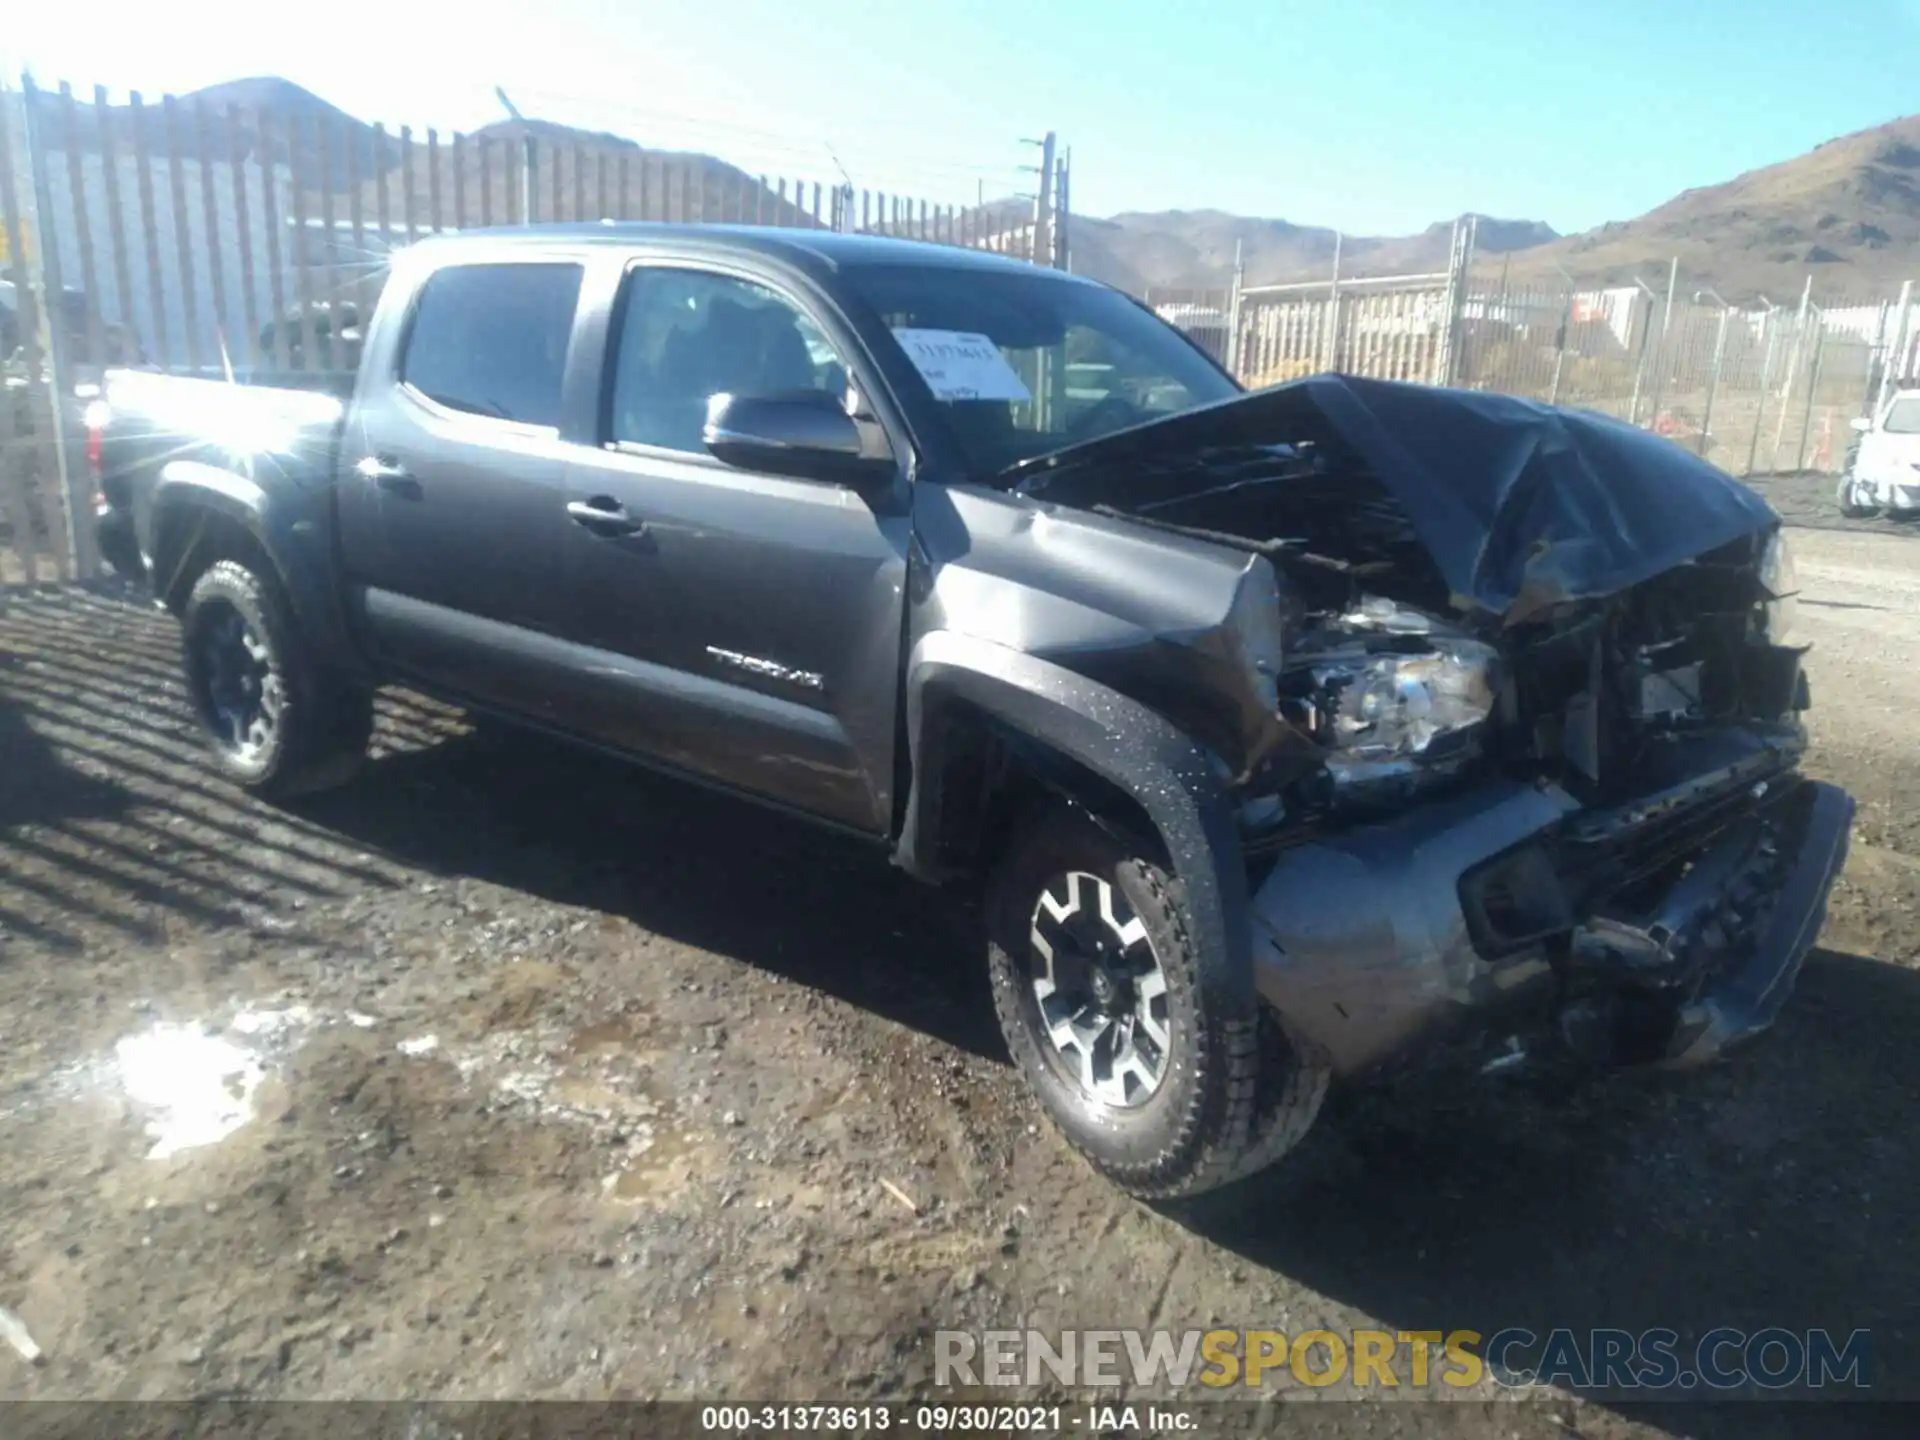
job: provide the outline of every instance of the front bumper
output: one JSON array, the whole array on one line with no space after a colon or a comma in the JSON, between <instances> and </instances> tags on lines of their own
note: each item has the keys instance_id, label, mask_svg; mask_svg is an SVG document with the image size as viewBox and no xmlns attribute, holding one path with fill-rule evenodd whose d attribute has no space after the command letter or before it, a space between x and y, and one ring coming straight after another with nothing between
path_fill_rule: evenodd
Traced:
<instances>
[{"instance_id":1,"label":"front bumper","mask_svg":"<svg viewBox=\"0 0 1920 1440\"><path fill-rule=\"evenodd\" d=\"M1920 512L1920 477L1908 466L1896 475L1876 474L1863 475L1857 472L1853 475L1854 499L1856 503L1866 504L1896 513Z\"/></svg>"},{"instance_id":2,"label":"front bumper","mask_svg":"<svg viewBox=\"0 0 1920 1440\"><path fill-rule=\"evenodd\" d=\"M1799 777L1787 757L1759 745L1739 761L1613 811L1590 811L1558 788L1499 781L1285 851L1251 898L1255 984L1299 1038L1318 1048L1338 1072L1352 1073L1400 1056L1437 1029L1555 980L1564 1022L1613 1024L1612 1001L1628 1001L1636 1060L1697 1065L1773 1023L1821 926L1830 889L1845 859L1853 803L1844 791Z\"/></svg>"}]
</instances>

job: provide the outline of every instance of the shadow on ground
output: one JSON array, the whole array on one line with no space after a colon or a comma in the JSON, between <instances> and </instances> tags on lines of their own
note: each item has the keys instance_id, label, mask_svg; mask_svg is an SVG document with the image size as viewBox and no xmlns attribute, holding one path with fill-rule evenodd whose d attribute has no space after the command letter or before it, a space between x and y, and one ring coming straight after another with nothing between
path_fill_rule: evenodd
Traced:
<instances>
[{"instance_id":1,"label":"shadow on ground","mask_svg":"<svg viewBox=\"0 0 1920 1440\"><path fill-rule=\"evenodd\" d=\"M623 915L655 935L731 957L790 978L978 1054L1003 1057L970 908L889 868L882 848L529 734L467 736L375 761L355 784L302 805L304 817L412 865L480 878L556 901Z\"/></svg>"},{"instance_id":2,"label":"shadow on ground","mask_svg":"<svg viewBox=\"0 0 1920 1440\"><path fill-rule=\"evenodd\" d=\"M1717 1327L1827 1329L1842 1343L1853 1329L1871 1330L1873 1394L1920 1397L1912 1303L1920 1280L1920 1066L1920 975L1869 958L1817 950L1777 1031L1718 1068L1689 1075L1625 1075L1572 1088L1443 1071L1339 1092L1291 1166L1182 1210L1177 1219L1248 1258L1404 1329L1528 1329L1543 1340L1555 1329L1677 1330L1683 1363L1700 1336ZM1693 1435L1754 1434L1755 1406L1730 1404L1637 1416ZM1514 1356L1539 1358L1540 1344Z\"/></svg>"}]
</instances>

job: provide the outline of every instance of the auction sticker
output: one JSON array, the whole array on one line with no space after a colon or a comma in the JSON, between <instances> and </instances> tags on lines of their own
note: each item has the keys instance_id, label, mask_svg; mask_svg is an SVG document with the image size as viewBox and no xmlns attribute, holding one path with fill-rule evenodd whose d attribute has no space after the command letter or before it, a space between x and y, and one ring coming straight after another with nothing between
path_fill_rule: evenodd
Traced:
<instances>
[{"instance_id":1,"label":"auction sticker","mask_svg":"<svg viewBox=\"0 0 1920 1440\"><path fill-rule=\"evenodd\" d=\"M1032 401L1030 393L992 340L984 334L937 329L897 328L892 332L939 401L981 400L1023 403Z\"/></svg>"}]
</instances>

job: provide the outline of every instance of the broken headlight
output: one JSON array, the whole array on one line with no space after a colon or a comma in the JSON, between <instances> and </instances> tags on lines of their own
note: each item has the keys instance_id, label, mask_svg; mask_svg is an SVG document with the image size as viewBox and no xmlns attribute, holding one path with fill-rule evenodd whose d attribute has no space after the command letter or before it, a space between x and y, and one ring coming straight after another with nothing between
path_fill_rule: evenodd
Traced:
<instances>
[{"instance_id":1,"label":"broken headlight","mask_svg":"<svg viewBox=\"0 0 1920 1440\"><path fill-rule=\"evenodd\" d=\"M1757 573L1757 579L1766 597L1761 606L1766 639L1775 646L1784 643L1796 617L1797 576L1790 548L1783 528L1777 528L1769 538L1762 553Z\"/></svg>"},{"instance_id":2,"label":"broken headlight","mask_svg":"<svg viewBox=\"0 0 1920 1440\"><path fill-rule=\"evenodd\" d=\"M1326 666L1319 672L1330 701L1326 711L1330 744L1346 758L1391 760L1421 756L1444 737L1476 726L1489 717L1494 704L1488 670L1494 657L1490 648L1470 640L1447 643L1431 654L1370 656L1363 661Z\"/></svg>"},{"instance_id":3,"label":"broken headlight","mask_svg":"<svg viewBox=\"0 0 1920 1440\"><path fill-rule=\"evenodd\" d=\"M1425 616L1372 600L1362 609L1342 618L1345 624L1374 634L1342 634L1330 645L1309 646L1306 669L1291 676L1299 723L1327 749L1326 770L1338 790L1390 782L1397 788L1454 773L1479 754L1479 732L1494 710L1496 650L1474 639L1438 630Z\"/></svg>"}]
</instances>

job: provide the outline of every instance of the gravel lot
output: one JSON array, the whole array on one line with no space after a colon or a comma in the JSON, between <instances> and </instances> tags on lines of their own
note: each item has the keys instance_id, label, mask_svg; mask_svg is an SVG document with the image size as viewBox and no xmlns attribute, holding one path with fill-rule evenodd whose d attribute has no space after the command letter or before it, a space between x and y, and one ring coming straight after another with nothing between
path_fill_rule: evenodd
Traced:
<instances>
[{"instance_id":1,"label":"gravel lot","mask_svg":"<svg viewBox=\"0 0 1920 1440\"><path fill-rule=\"evenodd\" d=\"M1920 609L1920 551L1898 526L1799 531L1820 773L1850 786L1862 802L1853 857L1797 996L1774 1036L1706 1074L1572 1083L1551 1073L1480 1079L1468 1065L1336 1092L1316 1132L1285 1171L1203 1205L1164 1214L1119 1197L1061 1146L1020 1093L999 1046L966 904L916 887L865 850L730 802L526 740L487 742L446 709L404 694L385 698L376 761L353 787L282 812L247 803L200 768L176 681L173 622L107 590L0 590L0 1298L47 1352L33 1368L0 1346L0 1398L632 1397L850 1399L923 1393L935 1328L1005 1324L1432 1328L1871 1327L1880 1392L1920 1393L1914 1329L1920 1123L1920 760L1908 739L1920 674L1907 659ZM1301 1406L1289 1433L1567 1435L1838 1433L1867 1414L1497 1403L1472 1392L1449 1407ZM1813 497L1779 485L1783 512L1826 523Z\"/></svg>"}]
</instances>

